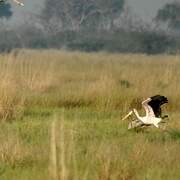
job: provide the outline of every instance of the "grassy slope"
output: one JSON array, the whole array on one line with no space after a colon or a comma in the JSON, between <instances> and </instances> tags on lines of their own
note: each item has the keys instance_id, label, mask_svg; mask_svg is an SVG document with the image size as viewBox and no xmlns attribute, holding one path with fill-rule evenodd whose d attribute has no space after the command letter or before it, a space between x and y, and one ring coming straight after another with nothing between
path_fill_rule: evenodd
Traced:
<instances>
[{"instance_id":1,"label":"grassy slope","mask_svg":"<svg viewBox=\"0 0 180 180\"><path fill-rule=\"evenodd\" d=\"M180 179L180 174L179 170L180 166L180 148L179 97L179 73L178 69L180 66L179 56L156 56L148 57L144 55L126 55L101 53L97 54L72 53L53 51L45 51L39 52L26 50L19 53L13 52L12 54L0 56L0 76L1 80L0 89L0 114L2 121L0 124L0 179L12 180L51 179L100 179L104 180L109 179ZM158 130L151 127L148 131L136 133L127 131L127 122L120 121L121 116L132 106L139 108L138 105L143 98L158 93L164 94L169 97L170 101L168 108L164 110L170 114L170 121L166 131Z\"/></svg>"}]
</instances>

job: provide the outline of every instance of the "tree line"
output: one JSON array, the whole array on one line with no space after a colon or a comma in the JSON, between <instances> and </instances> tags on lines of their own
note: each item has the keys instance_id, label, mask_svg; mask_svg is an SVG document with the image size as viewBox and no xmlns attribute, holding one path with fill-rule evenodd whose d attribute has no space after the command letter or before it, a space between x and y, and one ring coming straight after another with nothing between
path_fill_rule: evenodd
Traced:
<instances>
[{"instance_id":1,"label":"tree line","mask_svg":"<svg viewBox=\"0 0 180 180\"><path fill-rule=\"evenodd\" d=\"M125 2L125 0L49 0L45 0L44 7L39 15L30 16L27 22L14 28L5 27L4 19L8 19L13 15L10 4L6 3L2 6L0 4L0 52L9 51L15 48L56 48L58 49L63 48L71 50L78 50L91 52L92 51L128 52L137 53L146 53L150 54L163 53L175 53L179 51L180 45L180 41L178 38L180 30L180 3L175 2L167 4L161 9L158 11L156 16L150 24L143 22L140 18L135 16Z\"/></svg>"}]
</instances>

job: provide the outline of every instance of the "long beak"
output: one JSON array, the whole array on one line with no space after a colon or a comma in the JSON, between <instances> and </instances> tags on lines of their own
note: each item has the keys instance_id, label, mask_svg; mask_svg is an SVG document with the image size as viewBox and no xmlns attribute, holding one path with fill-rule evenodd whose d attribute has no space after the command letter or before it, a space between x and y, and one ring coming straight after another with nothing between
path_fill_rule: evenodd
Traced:
<instances>
[{"instance_id":1,"label":"long beak","mask_svg":"<svg viewBox=\"0 0 180 180\"><path fill-rule=\"evenodd\" d=\"M128 118L128 117L132 115L133 111L130 111L123 119L122 117L122 121L123 121Z\"/></svg>"}]
</instances>

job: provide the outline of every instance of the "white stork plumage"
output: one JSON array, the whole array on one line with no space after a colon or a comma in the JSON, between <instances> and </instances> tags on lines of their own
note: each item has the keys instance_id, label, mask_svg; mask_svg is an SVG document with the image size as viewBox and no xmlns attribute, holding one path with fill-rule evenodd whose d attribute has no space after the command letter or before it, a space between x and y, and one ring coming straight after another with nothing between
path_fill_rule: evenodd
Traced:
<instances>
[{"instance_id":1,"label":"white stork plumage","mask_svg":"<svg viewBox=\"0 0 180 180\"><path fill-rule=\"evenodd\" d=\"M162 117L161 114L161 105L168 103L168 99L165 96L158 95L151 97L146 99L146 100L142 102L142 105L145 110L146 113L144 117L140 116L136 109L134 109L127 114L122 120L123 120L127 119L130 115L134 114L136 116L136 120L130 123L128 129L131 129L136 127L140 127L144 126L153 125L158 128L159 128L159 123L163 121L161 120L169 116L166 116L168 115Z\"/></svg>"},{"instance_id":2,"label":"white stork plumage","mask_svg":"<svg viewBox=\"0 0 180 180\"><path fill-rule=\"evenodd\" d=\"M24 3L23 3L18 0L13 0L15 3L21 6L24 6ZM7 1L5 0L0 0L0 3L5 3Z\"/></svg>"},{"instance_id":3,"label":"white stork plumage","mask_svg":"<svg viewBox=\"0 0 180 180\"><path fill-rule=\"evenodd\" d=\"M13 0L14 2L21 6L25 6L23 5L25 4L17 0Z\"/></svg>"}]
</instances>

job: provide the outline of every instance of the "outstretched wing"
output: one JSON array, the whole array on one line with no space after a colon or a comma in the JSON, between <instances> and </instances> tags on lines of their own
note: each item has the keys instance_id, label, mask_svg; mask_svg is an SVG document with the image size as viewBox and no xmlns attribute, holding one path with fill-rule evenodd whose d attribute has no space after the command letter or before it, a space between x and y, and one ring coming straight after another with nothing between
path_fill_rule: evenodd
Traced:
<instances>
[{"instance_id":1,"label":"outstretched wing","mask_svg":"<svg viewBox=\"0 0 180 180\"><path fill-rule=\"evenodd\" d=\"M152 101L148 102L148 105L152 107L153 110L156 117L161 117L162 112L161 109L161 105L166 104L164 103L168 103L168 101L167 97L159 95L155 95L157 96L153 96L152 95L151 100Z\"/></svg>"},{"instance_id":2,"label":"outstretched wing","mask_svg":"<svg viewBox=\"0 0 180 180\"><path fill-rule=\"evenodd\" d=\"M152 108L148 103L151 102L152 99L150 98L147 99L142 102L143 109L144 107L146 114L146 116L151 117L155 117L155 114Z\"/></svg>"}]
</instances>

